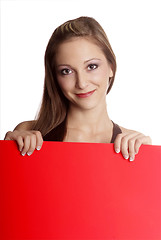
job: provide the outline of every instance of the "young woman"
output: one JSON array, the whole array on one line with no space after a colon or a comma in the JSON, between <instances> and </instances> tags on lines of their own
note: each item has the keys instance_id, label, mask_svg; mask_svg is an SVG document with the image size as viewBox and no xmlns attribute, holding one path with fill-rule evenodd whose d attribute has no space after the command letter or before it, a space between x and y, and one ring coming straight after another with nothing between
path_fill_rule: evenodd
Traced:
<instances>
[{"instance_id":1,"label":"young woman","mask_svg":"<svg viewBox=\"0 0 161 240\"><path fill-rule=\"evenodd\" d=\"M85 142L108 143L114 143L116 153L121 152L125 159L133 161L142 143L143 144L151 144L151 138L135 131L126 129L112 122L108 115L106 103L106 96L111 89L114 81L116 70L116 59L107 37L104 31L97 21L92 18L86 17L80 17L66 22L57 28L52 35L47 46L45 56L45 78L43 98L40 110L37 119L33 121L22 122L15 128L13 132L8 132L5 137L5 140L14 140L17 142L22 155L31 155L35 149L40 150L43 141Z\"/></svg>"}]
</instances>

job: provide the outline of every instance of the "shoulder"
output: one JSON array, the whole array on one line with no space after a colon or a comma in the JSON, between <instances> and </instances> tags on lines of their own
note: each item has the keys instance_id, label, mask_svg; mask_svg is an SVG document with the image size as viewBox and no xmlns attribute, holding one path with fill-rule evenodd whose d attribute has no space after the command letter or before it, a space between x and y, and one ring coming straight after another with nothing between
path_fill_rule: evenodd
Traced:
<instances>
[{"instance_id":1,"label":"shoulder","mask_svg":"<svg viewBox=\"0 0 161 240\"><path fill-rule=\"evenodd\" d=\"M27 130L25 131L29 130L32 130L34 125L35 125L36 121L37 120L32 120L30 121L25 121L20 123L16 126L14 130Z\"/></svg>"},{"instance_id":2,"label":"shoulder","mask_svg":"<svg viewBox=\"0 0 161 240\"><path fill-rule=\"evenodd\" d=\"M135 132L136 134L137 131L125 128L121 126L119 126L123 134L130 133L134 133ZM139 133L139 132L138 131L138 133Z\"/></svg>"}]
</instances>

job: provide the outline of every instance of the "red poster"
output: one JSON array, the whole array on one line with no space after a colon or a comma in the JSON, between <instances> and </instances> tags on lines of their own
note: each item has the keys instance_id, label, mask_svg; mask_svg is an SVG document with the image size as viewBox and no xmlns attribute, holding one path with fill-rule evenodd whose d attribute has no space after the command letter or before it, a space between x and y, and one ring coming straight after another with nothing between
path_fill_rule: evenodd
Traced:
<instances>
[{"instance_id":1,"label":"red poster","mask_svg":"<svg viewBox=\"0 0 161 240\"><path fill-rule=\"evenodd\" d=\"M21 156L14 141L0 141L0 240L7 240L11 239L18 240L35 240L39 239L44 240L50 239L61 240L129 240L161 240L161 146L154 146L142 145L138 154L133 162L124 159L121 154L115 154L113 144L82 143L44 142L41 151L36 151L30 156Z\"/></svg>"}]
</instances>

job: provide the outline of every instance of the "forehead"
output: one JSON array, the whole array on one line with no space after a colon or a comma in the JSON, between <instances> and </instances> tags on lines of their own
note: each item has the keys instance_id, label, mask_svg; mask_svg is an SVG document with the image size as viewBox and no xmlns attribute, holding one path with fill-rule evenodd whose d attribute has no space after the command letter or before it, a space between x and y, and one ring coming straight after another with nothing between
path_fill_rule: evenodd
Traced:
<instances>
[{"instance_id":1,"label":"forehead","mask_svg":"<svg viewBox=\"0 0 161 240\"><path fill-rule=\"evenodd\" d=\"M58 46L56 53L56 62L60 62L72 59L78 60L78 58L84 61L87 58L97 58L106 59L104 53L99 45L95 41L90 38L80 37L75 37L77 38L72 38L69 40L65 41Z\"/></svg>"}]
</instances>

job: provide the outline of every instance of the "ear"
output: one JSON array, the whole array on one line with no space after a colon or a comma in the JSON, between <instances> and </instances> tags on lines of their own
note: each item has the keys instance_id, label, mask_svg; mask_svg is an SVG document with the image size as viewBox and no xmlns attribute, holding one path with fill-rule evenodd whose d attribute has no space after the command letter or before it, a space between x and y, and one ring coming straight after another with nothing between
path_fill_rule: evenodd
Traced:
<instances>
[{"instance_id":1,"label":"ear","mask_svg":"<svg viewBox=\"0 0 161 240\"><path fill-rule=\"evenodd\" d=\"M114 71L110 70L110 75L109 76L110 78L113 77L113 72Z\"/></svg>"},{"instance_id":2,"label":"ear","mask_svg":"<svg viewBox=\"0 0 161 240\"><path fill-rule=\"evenodd\" d=\"M110 78L113 77L113 65L110 63L109 67L110 65L110 71L109 76Z\"/></svg>"}]
</instances>

